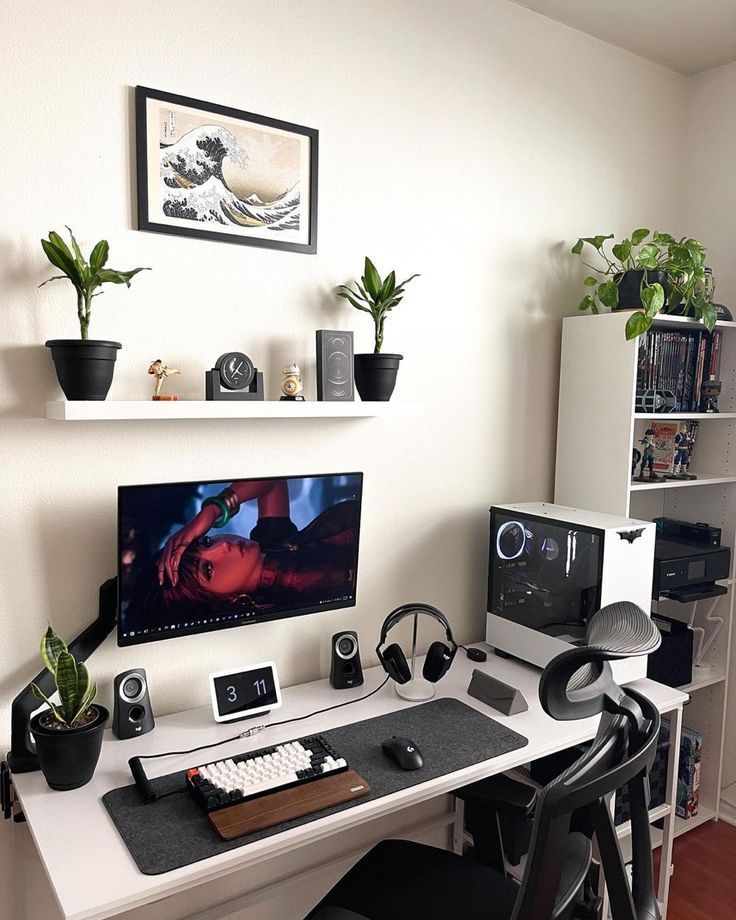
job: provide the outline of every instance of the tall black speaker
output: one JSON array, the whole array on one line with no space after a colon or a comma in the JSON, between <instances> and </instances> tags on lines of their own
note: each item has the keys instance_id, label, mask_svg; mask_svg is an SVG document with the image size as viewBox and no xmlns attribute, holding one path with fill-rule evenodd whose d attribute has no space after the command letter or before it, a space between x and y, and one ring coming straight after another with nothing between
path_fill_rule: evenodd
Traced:
<instances>
[{"instance_id":1,"label":"tall black speaker","mask_svg":"<svg viewBox=\"0 0 736 920\"><path fill-rule=\"evenodd\" d=\"M317 398L321 401L352 401L354 397L353 333L344 331L316 330Z\"/></svg>"},{"instance_id":2,"label":"tall black speaker","mask_svg":"<svg viewBox=\"0 0 736 920\"><path fill-rule=\"evenodd\" d=\"M333 635L331 642L331 661L330 682L335 689L346 689L362 685L364 681L360 658L357 633L353 631L344 631Z\"/></svg>"},{"instance_id":3,"label":"tall black speaker","mask_svg":"<svg viewBox=\"0 0 736 920\"><path fill-rule=\"evenodd\" d=\"M114 712L112 730L119 739L124 740L144 734L153 729L155 725L145 670L141 668L135 668L118 674L114 680Z\"/></svg>"}]
</instances>

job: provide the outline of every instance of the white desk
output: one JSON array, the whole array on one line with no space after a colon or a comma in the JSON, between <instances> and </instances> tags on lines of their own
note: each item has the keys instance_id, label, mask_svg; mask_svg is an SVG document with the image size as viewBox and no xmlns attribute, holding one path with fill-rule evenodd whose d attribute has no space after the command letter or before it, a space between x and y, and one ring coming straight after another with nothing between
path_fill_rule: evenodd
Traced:
<instances>
[{"instance_id":1,"label":"white desk","mask_svg":"<svg viewBox=\"0 0 736 920\"><path fill-rule=\"evenodd\" d=\"M461 650L450 672L437 686L437 697L454 697L529 738L529 746L360 805L159 876L141 875L100 800L104 792L131 782L127 761L130 756L192 747L236 734L239 724L246 728L249 723L215 724L209 707L161 717L152 733L123 743L106 732L100 761L92 781L81 789L62 793L49 790L40 771L13 777L16 794L63 916L69 920L100 920L237 873L283 858L302 847L307 854L316 842L334 838L334 852L340 853L340 835L352 828L446 794L459 787L594 737L599 717L571 722L555 722L542 711L537 692L540 671L490 654L487 664L471 663ZM415 705L398 699L391 682L369 700L224 745L215 751L145 762L148 775L153 777L189 767L207 758L221 758ZM285 689L283 707L273 713L274 722L360 696L377 686L385 675L380 668L366 670L364 687L348 691L334 691L326 679ZM506 718L466 694L472 668L478 667L521 689L529 704L529 711ZM673 713L672 728L678 730L686 694L643 679L632 685L648 696L663 713ZM666 816L663 865L670 865L673 819ZM669 876L665 871L660 884L660 900L666 901ZM669 802L677 772L670 771ZM227 909L211 916L226 916ZM313 902L304 904L305 914Z\"/></svg>"}]
</instances>

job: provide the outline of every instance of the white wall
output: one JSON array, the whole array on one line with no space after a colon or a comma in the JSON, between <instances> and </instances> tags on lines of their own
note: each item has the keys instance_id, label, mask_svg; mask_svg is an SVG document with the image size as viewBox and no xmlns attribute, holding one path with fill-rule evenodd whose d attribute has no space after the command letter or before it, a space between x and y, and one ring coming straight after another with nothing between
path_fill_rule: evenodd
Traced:
<instances>
[{"instance_id":1,"label":"white wall","mask_svg":"<svg viewBox=\"0 0 736 920\"><path fill-rule=\"evenodd\" d=\"M356 469L366 471L358 609L120 651L111 640L89 662L107 703L112 675L133 664L147 667L159 713L206 703L206 674L217 667L274 656L287 684L319 676L327 637L339 626L358 628L368 662L380 622L393 605L412 599L428 599L448 612L461 642L483 635L487 508L494 501L551 497L554 450L560 319L581 297L579 269L567 252L580 233L627 232L637 225L677 226L683 160L684 78L501 0L342 0L149 3L5 3L0 48L4 69L1 129L6 156L0 236L2 472L0 479L0 738L7 749L10 700L38 669L37 644L48 619L69 639L95 615L97 587L115 568L115 489L118 483ZM332 294L334 285L355 275L367 251L381 267L422 273L387 328L386 348L406 354L395 399L423 398L425 417L409 421L218 422L67 424L43 420L43 401L58 394L44 339L76 335L71 292L62 282L36 289L50 273L38 243L43 233L70 224L87 247L105 235L114 267L152 266L128 290L112 289L97 301L91 335L123 341L111 398L148 398L147 362L159 355L186 372L174 385L187 398L202 394L202 371L227 348L244 348L263 368L274 396L282 363L301 361L312 397L314 328L354 328L359 349L370 347L370 327ZM319 255L307 256L135 231L131 87L139 83L320 128Z\"/></svg>"},{"instance_id":2,"label":"white wall","mask_svg":"<svg viewBox=\"0 0 736 920\"><path fill-rule=\"evenodd\" d=\"M734 179L733 152L736 147L736 63L708 71L689 80L688 129L688 174L692 179L687 204L690 234L707 243L710 263L714 268L716 280L716 300L728 306L736 316L736 261L734 257L734 242L736 238L736 183ZM736 662L732 648L731 678L728 691L728 714L723 764L723 786L736 783L736 677L733 672ZM731 635L736 644L736 630Z\"/></svg>"}]
</instances>

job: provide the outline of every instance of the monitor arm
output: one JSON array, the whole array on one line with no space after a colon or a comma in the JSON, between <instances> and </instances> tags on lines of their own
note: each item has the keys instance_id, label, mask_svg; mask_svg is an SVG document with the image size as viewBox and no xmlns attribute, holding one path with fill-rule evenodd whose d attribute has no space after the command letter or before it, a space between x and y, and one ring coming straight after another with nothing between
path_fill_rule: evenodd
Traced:
<instances>
[{"instance_id":1,"label":"monitor arm","mask_svg":"<svg viewBox=\"0 0 736 920\"><path fill-rule=\"evenodd\" d=\"M41 702L33 695L30 682L13 700L11 712L11 749L7 756L7 765L12 772L17 773L31 772L39 769L39 763L34 744L31 740L29 724L31 715ZM98 618L67 646L77 661L84 661L98 648L115 626L117 617L117 578L112 578L101 584L99 592L99 607ZM45 669L35 677L34 681L44 693L50 695L54 690L53 675Z\"/></svg>"}]
</instances>

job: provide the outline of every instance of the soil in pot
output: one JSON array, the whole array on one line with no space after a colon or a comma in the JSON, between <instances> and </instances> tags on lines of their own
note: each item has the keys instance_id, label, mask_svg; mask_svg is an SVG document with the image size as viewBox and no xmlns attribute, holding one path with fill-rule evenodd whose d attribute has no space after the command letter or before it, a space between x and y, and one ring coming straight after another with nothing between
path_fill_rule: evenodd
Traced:
<instances>
[{"instance_id":1,"label":"soil in pot","mask_svg":"<svg viewBox=\"0 0 736 920\"><path fill-rule=\"evenodd\" d=\"M618 285L619 297L618 309L642 309L641 294L641 285L644 274L644 270L631 270L619 275L616 275L614 279ZM669 294L669 285L666 272L662 271L647 270L647 283L651 285L658 282L663 287L666 301Z\"/></svg>"},{"instance_id":2,"label":"soil in pot","mask_svg":"<svg viewBox=\"0 0 736 920\"><path fill-rule=\"evenodd\" d=\"M69 340L50 340L45 343L51 350L60 386L68 400L105 400L112 382L117 352L122 346L119 342L109 341L73 339Z\"/></svg>"},{"instance_id":3,"label":"soil in pot","mask_svg":"<svg viewBox=\"0 0 736 920\"><path fill-rule=\"evenodd\" d=\"M89 782L93 775L100 755L104 729L109 716L108 709L94 703L83 724L70 728L61 727L46 710L32 718L30 726L34 739L41 768L48 784L53 790L68 790L78 788Z\"/></svg>"},{"instance_id":4,"label":"soil in pot","mask_svg":"<svg viewBox=\"0 0 736 920\"><path fill-rule=\"evenodd\" d=\"M397 354L373 354L356 354L354 358L355 384L362 401L389 401L394 390L400 362L404 356Z\"/></svg>"}]
</instances>

